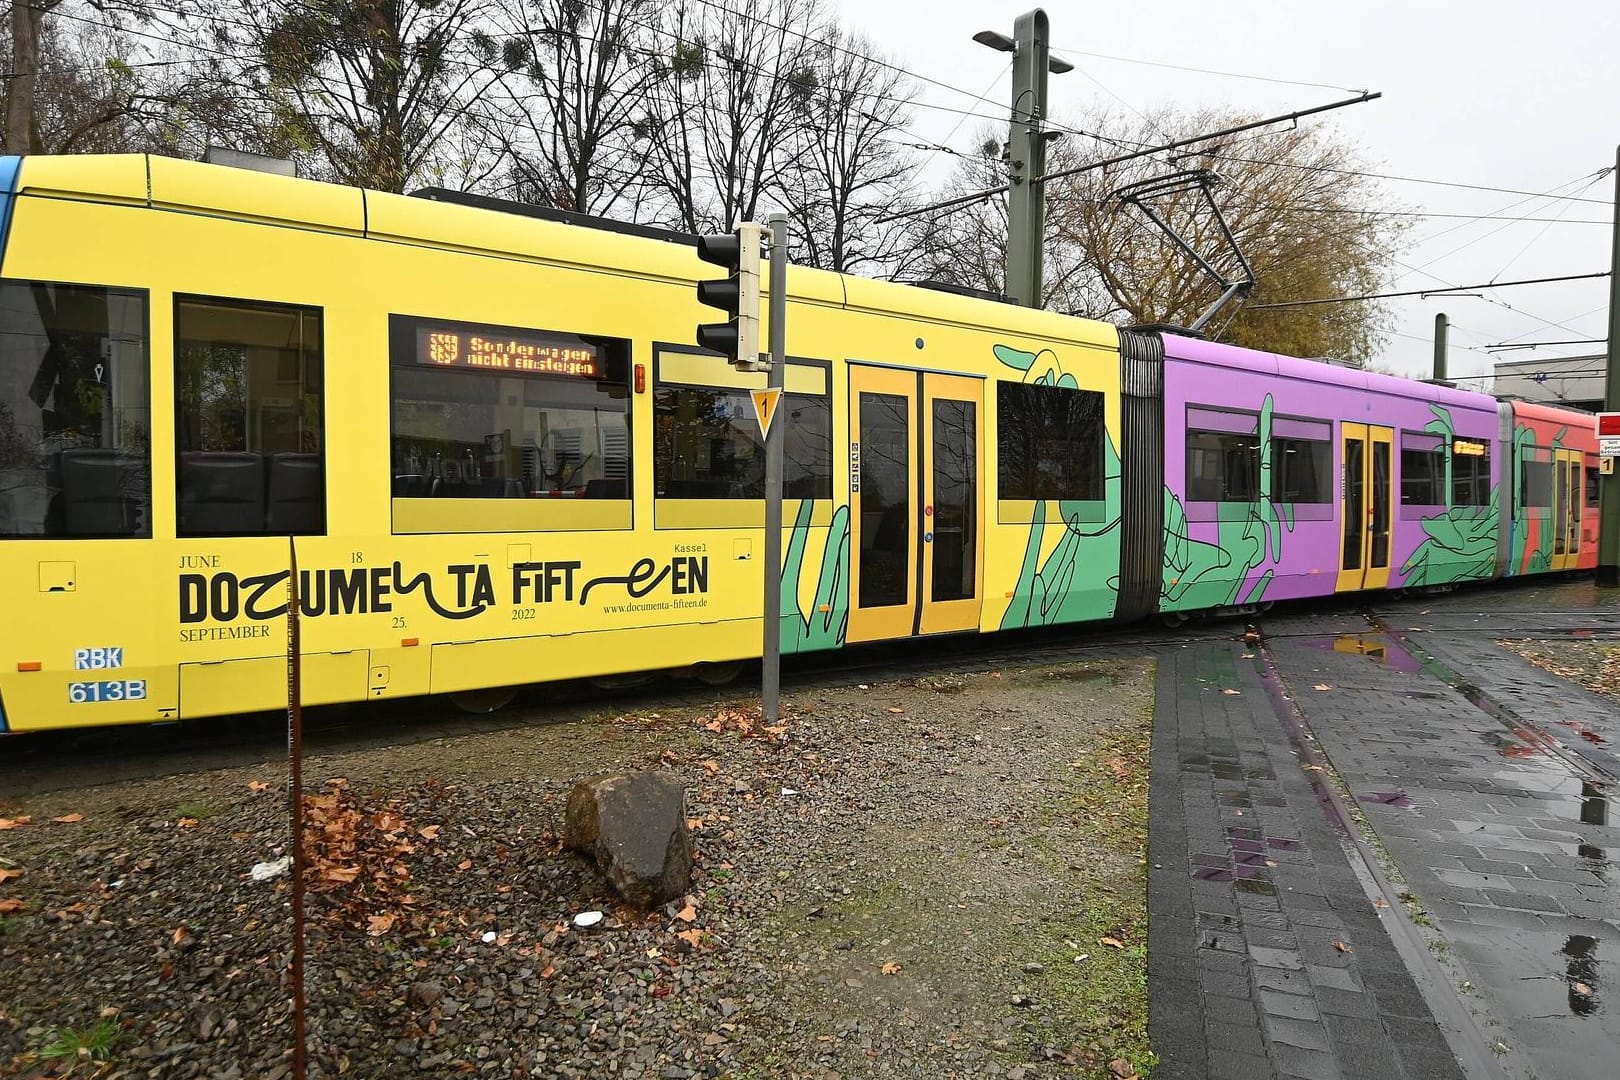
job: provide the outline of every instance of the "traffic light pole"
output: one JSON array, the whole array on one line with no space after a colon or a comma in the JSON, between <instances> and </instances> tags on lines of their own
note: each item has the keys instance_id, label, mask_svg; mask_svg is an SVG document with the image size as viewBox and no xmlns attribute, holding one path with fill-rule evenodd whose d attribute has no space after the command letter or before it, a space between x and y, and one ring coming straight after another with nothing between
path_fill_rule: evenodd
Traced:
<instances>
[{"instance_id":1,"label":"traffic light pole","mask_svg":"<svg viewBox=\"0 0 1620 1080\"><path fill-rule=\"evenodd\" d=\"M1615 213L1610 284L1610 295L1604 412L1620 412L1620 149L1617 149L1617 163L1615 175ZM1596 584L1601 587L1620 587L1620 470L1600 478L1600 525Z\"/></svg>"},{"instance_id":2,"label":"traffic light pole","mask_svg":"<svg viewBox=\"0 0 1620 1080\"><path fill-rule=\"evenodd\" d=\"M767 726L779 723L781 602L782 596L782 497L785 426L791 413L778 403L778 415L767 429L765 438L766 460L766 503L764 557L764 607L762 695L762 719ZM787 254L787 215L775 212L768 216L770 251L769 346L770 364L767 387L779 390L785 386L785 341Z\"/></svg>"}]
</instances>

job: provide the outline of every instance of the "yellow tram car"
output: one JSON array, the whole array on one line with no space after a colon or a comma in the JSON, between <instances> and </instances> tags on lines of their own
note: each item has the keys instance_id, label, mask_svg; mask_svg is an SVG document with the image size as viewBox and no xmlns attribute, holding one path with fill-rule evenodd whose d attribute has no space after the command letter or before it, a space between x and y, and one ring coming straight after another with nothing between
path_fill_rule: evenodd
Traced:
<instances>
[{"instance_id":1,"label":"yellow tram car","mask_svg":"<svg viewBox=\"0 0 1620 1080\"><path fill-rule=\"evenodd\" d=\"M706 314L693 287L709 271L688 242L566 223L442 198L404 197L152 155L0 159L0 732L187 719L278 707L285 702L289 558L295 545L301 597L304 701L315 704L436 694L500 696L501 689L552 680L663 670L713 671L759 655L762 640L763 450L747 391L766 383L689 344ZM856 642L1114 616L1120 556L1120 337L1114 326L913 287L794 267L787 277L783 652L836 648Z\"/></svg>"}]
</instances>

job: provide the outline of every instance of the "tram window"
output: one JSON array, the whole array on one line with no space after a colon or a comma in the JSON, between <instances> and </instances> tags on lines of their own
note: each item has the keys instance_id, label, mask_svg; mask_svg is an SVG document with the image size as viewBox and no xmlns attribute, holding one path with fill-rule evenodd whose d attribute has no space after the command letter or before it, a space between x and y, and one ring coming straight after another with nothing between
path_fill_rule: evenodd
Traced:
<instances>
[{"instance_id":1,"label":"tram window","mask_svg":"<svg viewBox=\"0 0 1620 1080\"><path fill-rule=\"evenodd\" d=\"M1190 407L1187 413L1186 497L1188 502L1257 502L1260 492L1260 461L1259 418L1257 414L1196 407Z\"/></svg>"},{"instance_id":2,"label":"tram window","mask_svg":"<svg viewBox=\"0 0 1620 1080\"><path fill-rule=\"evenodd\" d=\"M1104 436L1103 395L1099 392L1066 387L1000 381L997 385L998 457L999 498L1005 500L1102 500L1104 496L1103 440Z\"/></svg>"},{"instance_id":3,"label":"tram window","mask_svg":"<svg viewBox=\"0 0 1620 1080\"><path fill-rule=\"evenodd\" d=\"M1600 476L1598 468L1587 466L1585 470L1585 506L1589 509L1595 509L1599 508L1600 492Z\"/></svg>"},{"instance_id":4,"label":"tram window","mask_svg":"<svg viewBox=\"0 0 1620 1080\"><path fill-rule=\"evenodd\" d=\"M326 532L322 315L318 309L220 298L182 297L175 302L175 393L178 535L182 537L268 535L317 535Z\"/></svg>"},{"instance_id":5,"label":"tram window","mask_svg":"<svg viewBox=\"0 0 1620 1080\"><path fill-rule=\"evenodd\" d=\"M1489 443L1484 440L1462 439L1454 439L1452 450L1452 506L1488 506L1491 499Z\"/></svg>"},{"instance_id":6,"label":"tram window","mask_svg":"<svg viewBox=\"0 0 1620 1080\"><path fill-rule=\"evenodd\" d=\"M658 498L716 499L762 499L765 495L765 453L749 392L743 389L661 385L654 393L654 458L655 492ZM831 402L827 396L785 393L779 422L785 422L783 454L783 496L790 499L831 499L832 483Z\"/></svg>"},{"instance_id":7,"label":"tram window","mask_svg":"<svg viewBox=\"0 0 1620 1080\"><path fill-rule=\"evenodd\" d=\"M1333 502L1331 425L1324 422L1276 418L1272 425L1271 462L1272 498L1274 502L1293 504L1327 504Z\"/></svg>"},{"instance_id":8,"label":"tram window","mask_svg":"<svg viewBox=\"0 0 1620 1080\"><path fill-rule=\"evenodd\" d=\"M150 537L151 533L150 404L146 296L141 292L93 286L0 281L0 538Z\"/></svg>"},{"instance_id":9,"label":"tram window","mask_svg":"<svg viewBox=\"0 0 1620 1080\"><path fill-rule=\"evenodd\" d=\"M1522 503L1525 507L1548 508L1552 507L1553 467L1550 461L1536 461L1527 459L1521 462Z\"/></svg>"},{"instance_id":10,"label":"tram window","mask_svg":"<svg viewBox=\"0 0 1620 1080\"><path fill-rule=\"evenodd\" d=\"M545 331L393 316L390 323L392 376L392 492L396 498L457 498L502 499L559 497L626 500L630 497L629 343L624 340Z\"/></svg>"},{"instance_id":11,"label":"tram window","mask_svg":"<svg viewBox=\"0 0 1620 1080\"><path fill-rule=\"evenodd\" d=\"M1447 506L1445 485L1446 471L1446 452L1441 438L1435 435L1404 432L1401 439L1401 505L1436 506Z\"/></svg>"}]
</instances>

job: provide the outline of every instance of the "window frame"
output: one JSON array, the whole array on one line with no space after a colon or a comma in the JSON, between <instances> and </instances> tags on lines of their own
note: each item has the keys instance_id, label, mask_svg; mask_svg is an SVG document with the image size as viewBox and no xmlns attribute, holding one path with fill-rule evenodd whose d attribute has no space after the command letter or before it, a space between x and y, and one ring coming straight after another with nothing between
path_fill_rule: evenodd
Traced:
<instances>
[{"instance_id":1,"label":"window frame","mask_svg":"<svg viewBox=\"0 0 1620 1080\"><path fill-rule=\"evenodd\" d=\"M1450 508L1452 494L1447 483L1447 476L1452 464L1451 447L1444 437L1434 432L1400 428L1396 448L1400 471L1397 485L1397 506L1402 520L1423 520ZM1424 501L1411 501L1407 500L1408 466L1408 454L1424 454L1436 458L1437 471L1430 480L1433 487L1429 494L1439 496L1438 500ZM1430 441L1436 445L1426 448L1418 443Z\"/></svg>"},{"instance_id":2,"label":"window frame","mask_svg":"<svg viewBox=\"0 0 1620 1080\"><path fill-rule=\"evenodd\" d=\"M1054 502L1067 503L1073 520L1089 523L1106 521L1108 486L1106 441L1109 437L1107 423L1108 394L1103 390L1085 386L1061 386L1054 383L1031 383L1002 378L991 378L995 394L993 406L987 402L986 413L993 407L996 425L993 467L990 461L983 463L987 480L993 477L997 524L1033 524L1039 503ZM1055 391L1091 395L1096 403L1095 477L1096 491L1081 497L1065 494L1049 494L1008 496L1006 492L1003 469L1008 457L1004 442L1008 430L1017 426L1003 423L1002 408L1007 397L1006 388L1011 388L1018 393ZM988 430L984 430L980 444L989 450ZM981 420L981 430L987 426Z\"/></svg>"},{"instance_id":3,"label":"window frame","mask_svg":"<svg viewBox=\"0 0 1620 1080\"><path fill-rule=\"evenodd\" d=\"M320 433L321 525L320 530L291 533L298 536L325 536L330 534L330 490L327 445L327 346L328 330L325 306L321 305L211 294L175 292L172 298L171 340L173 429L174 433L174 519L177 539L226 539L289 535L285 532L198 532L182 530L181 468L183 415L179 398L180 386L180 313L183 304L190 303L235 308L241 310L264 309L316 315L319 329L319 378L316 387L317 412L316 425ZM265 483L269 483L268 463L270 455L262 451L251 451L266 459ZM269 509L267 495L266 516Z\"/></svg>"},{"instance_id":4,"label":"window frame","mask_svg":"<svg viewBox=\"0 0 1620 1080\"><path fill-rule=\"evenodd\" d=\"M656 400L657 390L665 388L748 392L766 388L767 376L765 372L743 372L730 367L716 354L687 344L658 341L653 344L652 381L645 396L650 399L649 424L651 455L649 473L653 487L652 508L654 529L764 528L765 498L693 498L659 496L656 492L658 462ZM784 496L784 505L789 503L831 506L848 478L840 474L840 447L847 444L846 418L840 417L833 391L833 362L791 354L786 359L783 394L825 399L829 417L829 496L824 499L795 499Z\"/></svg>"},{"instance_id":5,"label":"window frame","mask_svg":"<svg viewBox=\"0 0 1620 1080\"><path fill-rule=\"evenodd\" d=\"M1244 513L1256 506L1269 494L1261 490L1261 469L1263 450L1260 435L1260 413L1253 410L1190 401L1185 403L1183 412L1182 453L1183 468L1182 489L1184 512L1189 521L1219 521L1231 516L1233 507L1242 507ZM1193 494L1193 439L1196 434L1220 437L1241 437L1252 441L1253 472L1250 478L1254 497L1246 500L1228 499L1194 499ZM1248 421L1252 421L1252 430L1245 431ZM1225 469L1223 462L1222 475L1224 488ZM1230 425L1221 428L1215 424Z\"/></svg>"},{"instance_id":6,"label":"window frame","mask_svg":"<svg viewBox=\"0 0 1620 1080\"><path fill-rule=\"evenodd\" d=\"M1448 505L1453 508L1484 508L1490 506L1492 495L1491 468L1493 452L1493 440L1487 437L1454 435L1446 450L1450 457L1452 478ZM1470 500L1465 502L1457 500L1458 474L1458 463L1464 459L1477 464L1473 471ZM1456 451L1457 442L1477 443L1485 447L1482 455L1459 455Z\"/></svg>"},{"instance_id":7,"label":"window frame","mask_svg":"<svg viewBox=\"0 0 1620 1080\"><path fill-rule=\"evenodd\" d=\"M548 327L496 323L395 311L387 315L387 449L391 531L395 535L536 532L633 531L636 475L635 398L636 342L633 338ZM555 335L578 338L619 352L609 363L623 363L622 382L609 370L608 378L588 380L594 384L622 385L624 392L624 416L627 458L624 496L586 499L394 496L393 491L397 371L454 371L416 362L417 330L425 325L493 336ZM534 373L509 377L565 384L588 381L581 376ZM492 377L500 377L500 372L486 372Z\"/></svg>"},{"instance_id":8,"label":"window frame","mask_svg":"<svg viewBox=\"0 0 1620 1080\"><path fill-rule=\"evenodd\" d=\"M1295 521L1329 521L1336 517L1342 496L1338 489L1337 446L1334 423L1323 418L1275 413L1272 418L1271 453L1271 500L1275 505L1288 507ZM1279 497L1278 486L1281 481L1279 441L1287 441L1325 447L1327 457L1321 500L1311 502L1286 500Z\"/></svg>"},{"instance_id":9,"label":"window frame","mask_svg":"<svg viewBox=\"0 0 1620 1080\"><path fill-rule=\"evenodd\" d=\"M69 534L0 532L0 543L39 541L55 543L90 540L148 540L165 536L154 528L158 506L154 481L153 414L154 410L152 305L154 291L145 287L28 277L0 276L0 285L39 286L54 288L96 289L109 293L116 293L137 300L140 306L140 333L145 365L146 423L146 447L143 466L145 481L144 527L125 533ZM46 492L50 492L48 466L45 473ZM49 498L47 498L46 524L49 520Z\"/></svg>"}]
</instances>

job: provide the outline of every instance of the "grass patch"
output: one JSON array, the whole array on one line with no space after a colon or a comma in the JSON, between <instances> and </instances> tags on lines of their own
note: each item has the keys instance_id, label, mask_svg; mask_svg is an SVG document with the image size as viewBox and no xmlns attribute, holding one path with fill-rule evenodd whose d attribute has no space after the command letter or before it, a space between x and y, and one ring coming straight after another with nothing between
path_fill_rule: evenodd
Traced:
<instances>
[{"instance_id":1,"label":"grass patch","mask_svg":"<svg viewBox=\"0 0 1620 1080\"><path fill-rule=\"evenodd\" d=\"M55 1026L45 1032L45 1041L37 1052L37 1058L49 1060L72 1059L78 1061L106 1062L111 1060L113 1051L122 1034L121 1027L116 1018L111 1016L101 1018L88 1028L78 1029L65 1026Z\"/></svg>"},{"instance_id":2,"label":"grass patch","mask_svg":"<svg viewBox=\"0 0 1620 1080\"><path fill-rule=\"evenodd\" d=\"M218 812L214 807L207 803L196 801L188 801L180 804L173 809L172 816L179 818L188 818L200 820L215 816Z\"/></svg>"},{"instance_id":3,"label":"grass patch","mask_svg":"<svg viewBox=\"0 0 1620 1080\"><path fill-rule=\"evenodd\" d=\"M1148 833L1152 704L1134 719L1098 734L1071 765L1071 777L1053 807L1053 817L1072 831L1064 846L1089 848L1098 854L1100 865L1079 872L1066 865L1052 868L1065 881L1072 918L1047 925L1039 956L1046 969L1039 978L1043 999L1051 1006L1048 1022L1053 1039L1078 1046L1097 1058L1094 1075L1110 1076L1105 1067L1109 1059L1125 1058L1145 1077L1157 1062L1148 1039L1147 939L1148 931L1146 855Z\"/></svg>"}]
</instances>

